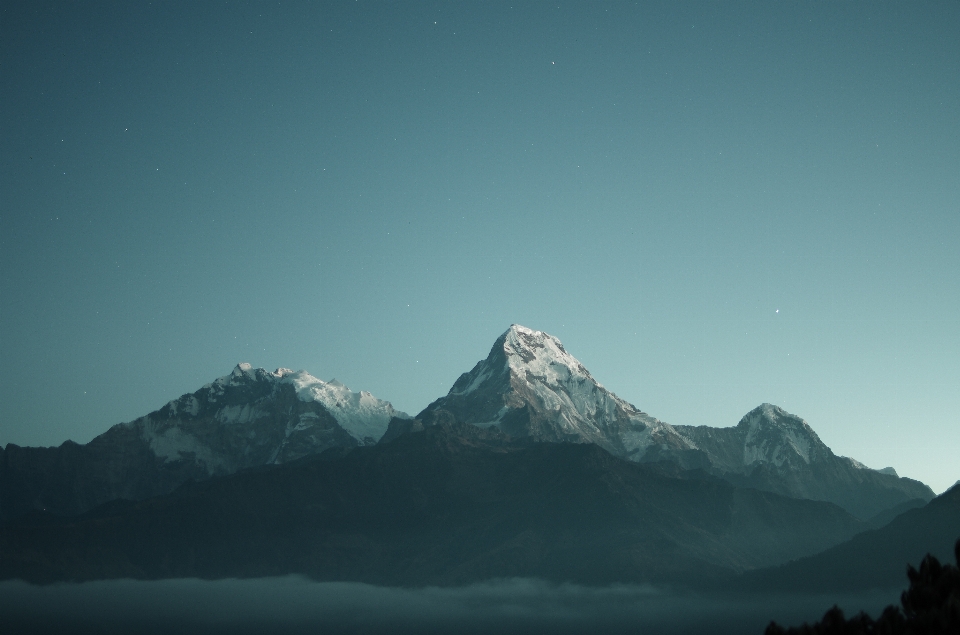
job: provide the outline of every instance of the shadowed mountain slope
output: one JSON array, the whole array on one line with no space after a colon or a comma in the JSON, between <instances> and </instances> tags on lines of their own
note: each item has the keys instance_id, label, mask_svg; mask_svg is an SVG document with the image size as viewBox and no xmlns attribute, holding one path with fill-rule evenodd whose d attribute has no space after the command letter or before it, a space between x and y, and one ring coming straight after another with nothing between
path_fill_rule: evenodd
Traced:
<instances>
[{"instance_id":1,"label":"shadowed mountain slope","mask_svg":"<svg viewBox=\"0 0 960 635\"><path fill-rule=\"evenodd\" d=\"M904 512L882 528L864 532L821 553L776 567L745 573L741 582L745 587L756 590L825 592L858 590L873 588L896 588L902 585L907 563L918 562L929 552L945 563L950 561L955 541L960 537L960 485L956 485L923 507Z\"/></svg>"},{"instance_id":2,"label":"shadowed mountain slope","mask_svg":"<svg viewBox=\"0 0 960 635\"><path fill-rule=\"evenodd\" d=\"M860 532L864 525L833 504L791 499L770 493L738 488L695 471L678 472L668 465L642 465L616 458L596 445L517 442L492 429L443 424L375 446L333 450L284 465L263 467L182 486L172 494L138 502L116 502L71 519L35 513L0 531L0 575L42 582L106 578L249 577L300 573L322 580L347 580L394 585L458 584L499 577L520 576L598 584L621 582L708 583L738 572L814 553Z\"/></svg>"}]
</instances>

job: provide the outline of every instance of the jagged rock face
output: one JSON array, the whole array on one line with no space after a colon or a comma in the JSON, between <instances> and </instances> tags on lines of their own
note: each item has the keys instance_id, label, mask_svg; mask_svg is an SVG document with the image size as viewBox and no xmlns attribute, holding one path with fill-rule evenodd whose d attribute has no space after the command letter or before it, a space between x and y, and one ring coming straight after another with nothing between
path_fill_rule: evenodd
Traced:
<instances>
[{"instance_id":1,"label":"jagged rock face","mask_svg":"<svg viewBox=\"0 0 960 635\"><path fill-rule=\"evenodd\" d=\"M873 470L852 459L835 455L804 420L770 404L763 404L745 415L736 427L725 428L674 426L677 432L709 456L711 470L736 484L797 497L834 502L862 519L868 519L885 510L914 499L928 501L934 497L932 490L918 481L897 477L895 472Z\"/></svg>"},{"instance_id":2,"label":"jagged rock face","mask_svg":"<svg viewBox=\"0 0 960 635\"><path fill-rule=\"evenodd\" d=\"M496 341L487 358L459 378L446 396L435 401L416 417L427 427L447 419L482 426L496 426L513 437L528 437L540 441L566 441L597 444L615 455L636 460L676 456L693 449L693 445L676 433L672 427L646 414L609 391L596 381L577 359L570 355L555 337L514 324Z\"/></svg>"},{"instance_id":3,"label":"jagged rock face","mask_svg":"<svg viewBox=\"0 0 960 635\"><path fill-rule=\"evenodd\" d=\"M168 492L188 480L199 480L261 465L283 463L331 448L374 444L381 437L391 419L408 416L366 392L354 393L338 382L323 382L302 371L253 369L247 364L238 365L231 373L132 422L116 425L84 446L68 442L57 448L23 448L10 444L0 455L0 519L12 518L35 508L61 514L76 514L116 498L137 500Z\"/></svg>"}]
</instances>

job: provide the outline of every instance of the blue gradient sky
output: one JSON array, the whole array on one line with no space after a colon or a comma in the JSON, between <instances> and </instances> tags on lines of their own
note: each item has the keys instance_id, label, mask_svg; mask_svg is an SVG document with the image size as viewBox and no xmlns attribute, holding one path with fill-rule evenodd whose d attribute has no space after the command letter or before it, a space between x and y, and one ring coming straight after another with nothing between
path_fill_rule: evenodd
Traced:
<instances>
[{"instance_id":1,"label":"blue gradient sky","mask_svg":"<svg viewBox=\"0 0 960 635\"><path fill-rule=\"evenodd\" d=\"M3 3L0 18L0 444L57 445L69 438L81 443L230 371L237 362L302 369L373 393L414 415L474 365L512 322L556 334L605 387L670 424L727 426L764 401L804 417L835 452L924 481L940 493L960 476L960 119L959 3L362 3Z\"/></svg>"}]
</instances>

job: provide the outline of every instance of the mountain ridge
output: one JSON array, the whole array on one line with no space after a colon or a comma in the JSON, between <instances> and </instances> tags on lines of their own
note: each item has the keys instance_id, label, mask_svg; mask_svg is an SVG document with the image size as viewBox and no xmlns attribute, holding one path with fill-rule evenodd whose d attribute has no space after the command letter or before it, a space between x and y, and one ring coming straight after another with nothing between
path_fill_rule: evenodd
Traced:
<instances>
[{"instance_id":1,"label":"mountain ridge","mask_svg":"<svg viewBox=\"0 0 960 635\"><path fill-rule=\"evenodd\" d=\"M539 442L593 443L617 457L645 463L669 462L684 469L700 469L740 487L750 487L789 496L834 502L865 521L913 500L931 500L933 492L921 483L869 468L852 459L835 456L804 420L766 403L748 413L732 428L677 426L658 420L608 390L552 335L515 324L496 339L487 357L459 376L446 395L431 403L413 418L367 392L354 393L337 381L324 382L303 371L254 369L248 364L238 364L232 372L131 422L114 426L83 446L68 441L56 448L21 448L12 444L0 450L0 523L32 510L46 510L60 514L77 514L115 498L138 500L172 491L179 484L267 464L282 463L337 447L345 448L391 442L405 434L444 423L461 423L496 429L509 436Z\"/></svg>"},{"instance_id":2,"label":"mountain ridge","mask_svg":"<svg viewBox=\"0 0 960 635\"><path fill-rule=\"evenodd\" d=\"M835 455L804 419L766 402L747 413L736 426L725 428L674 426L679 433L708 454L713 472L736 484L797 497L834 502L862 519L867 520L887 510L915 499L931 500L934 495L931 489L921 482L891 473L889 468L874 470L853 459Z\"/></svg>"}]
</instances>

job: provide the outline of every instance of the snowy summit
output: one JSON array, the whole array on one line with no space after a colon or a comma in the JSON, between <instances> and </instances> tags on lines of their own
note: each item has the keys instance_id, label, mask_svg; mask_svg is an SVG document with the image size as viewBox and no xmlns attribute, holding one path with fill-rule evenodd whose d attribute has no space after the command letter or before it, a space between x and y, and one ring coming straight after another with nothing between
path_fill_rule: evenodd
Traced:
<instances>
[{"instance_id":1,"label":"snowy summit","mask_svg":"<svg viewBox=\"0 0 960 635\"><path fill-rule=\"evenodd\" d=\"M609 391L596 381L582 364L566 350L557 338L546 333L515 324L497 339L487 358L459 378L446 396L434 402L417 417L428 422L442 412L448 412L458 420L482 426L496 425L512 436L526 436L545 441L568 441L596 443L617 455L639 460L651 450L657 455L693 449L693 445L676 433L672 427L646 414Z\"/></svg>"},{"instance_id":2,"label":"snowy summit","mask_svg":"<svg viewBox=\"0 0 960 635\"><path fill-rule=\"evenodd\" d=\"M367 391L354 392L336 380L325 382L306 372L280 368L272 372L240 362L231 373L169 403L160 410L125 425L136 429L155 455L167 462L192 461L203 467L208 474L233 472L237 469L268 463L281 463L336 446L370 445L379 440L392 418L410 418L407 414L394 409L390 403L376 398Z\"/></svg>"}]
</instances>

